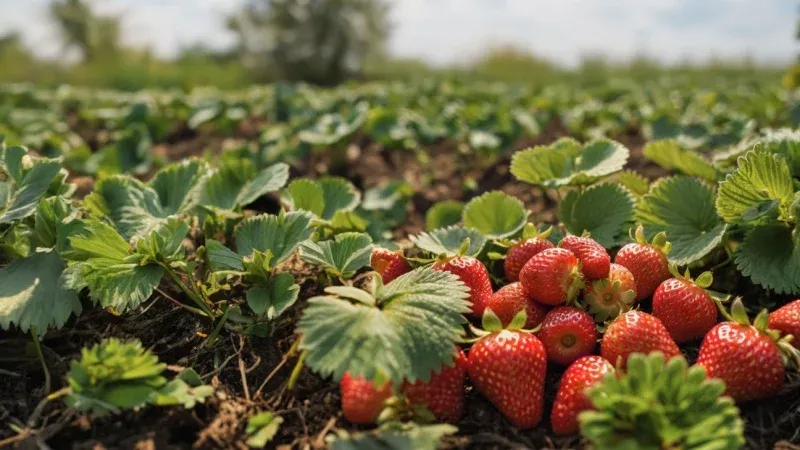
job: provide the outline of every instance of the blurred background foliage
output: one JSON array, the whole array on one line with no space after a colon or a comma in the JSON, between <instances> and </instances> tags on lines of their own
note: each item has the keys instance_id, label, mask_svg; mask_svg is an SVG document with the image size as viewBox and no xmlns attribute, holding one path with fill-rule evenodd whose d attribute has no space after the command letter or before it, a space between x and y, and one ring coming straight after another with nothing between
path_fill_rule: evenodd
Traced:
<instances>
[{"instance_id":1,"label":"blurred background foliage","mask_svg":"<svg viewBox=\"0 0 800 450\"><path fill-rule=\"evenodd\" d=\"M0 36L0 83L27 82L53 86L64 83L127 90L174 87L188 89L198 86L212 85L222 88L234 88L271 81L303 81L320 85L333 85L352 79L412 79L430 77L543 84L568 81L586 85L600 84L611 78L622 77L640 81L666 76L688 77L699 83L710 82L719 77L745 76L751 79L782 77L787 68L758 65L749 59L731 60L711 59L702 63L663 64L644 55L622 62L587 54L576 68L566 68L523 49L512 46L492 46L471 61L449 67L433 67L420 60L393 58L386 51L386 42L392 28L389 18L389 0L250 0L234 15L220 18L237 37L237 45L223 51L213 50L197 44L186 47L172 60L157 58L151 50L128 48L122 43L121 33L124 17L96 14L91 0L51 0L48 19L58 31L65 55L78 55L74 58L41 60L24 45L18 34L10 33ZM800 76L790 70L783 83L794 85Z\"/></svg>"}]
</instances>

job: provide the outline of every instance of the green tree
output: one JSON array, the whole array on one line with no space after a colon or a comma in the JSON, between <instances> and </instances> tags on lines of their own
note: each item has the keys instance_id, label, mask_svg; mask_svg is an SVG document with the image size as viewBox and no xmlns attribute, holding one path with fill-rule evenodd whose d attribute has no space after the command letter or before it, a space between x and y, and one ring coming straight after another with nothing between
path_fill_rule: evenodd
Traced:
<instances>
[{"instance_id":1,"label":"green tree","mask_svg":"<svg viewBox=\"0 0 800 450\"><path fill-rule=\"evenodd\" d=\"M339 83L348 77L359 74L368 60L382 56L389 30L388 5L384 0L249 0L240 12L229 19L228 25L239 37L238 49L245 62L259 78L309 82L327 85Z\"/></svg>"},{"instance_id":2,"label":"green tree","mask_svg":"<svg viewBox=\"0 0 800 450\"><path fill-rule=\"evenodd\" d=\"M51 19L56 24L62 39L65 49L78 49L84 62L92 62L103 58L117 56L120 50L120 38L121 32L120 21L119 17L103 16L96 15L87 0L53 0L50 4L49 12Z\"/></svg>"}]
</instances>

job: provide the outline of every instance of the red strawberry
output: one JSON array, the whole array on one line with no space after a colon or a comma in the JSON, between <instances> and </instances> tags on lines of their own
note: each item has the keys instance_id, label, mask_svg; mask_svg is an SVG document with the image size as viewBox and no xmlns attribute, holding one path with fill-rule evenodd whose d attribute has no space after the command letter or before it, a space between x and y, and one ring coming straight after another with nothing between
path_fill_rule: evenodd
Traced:
<instances>
[{"instance_id":1,"label":"red strawberry","mask_svg":"<svg viewBox=\"0 0 800 450\"><path fill-rule=\"evenodd\" d=\"M579 262L576 256L568 250L560 248L551 248L543 251L529 260L520 272L520 280L527 295L536 301L549 305L557 305L573 301L579 291L583 286Z\"/></svg>"},{"instance_id":2,"label":"red strawberry","mask_svg":"<svg viewBox=\"0 0 800 450\"><path fill-rule=\"evenodd\" d=\"M443 365L439 373L433 373L429 381L425 383L418 381L413 384L406 383L403 387L403 391L412 403L425 405L439 420L452 423L456 423L463 413L464 405L464 387L468 365L466 355L459 348L453 366Z\"/></svg>"},{"instance_id":3,"label":"red strawberry","mask_svg":"<svg viewBox=\"0 0 800 450\"><path fill-rule=\"evenodd\" d=\"M601 357L593 355L594 356L584 356L576 360L563 374L551 412L551 424L553 432L558 435L574 434L578 432L578 414L583 411L592 409L592 403L584 393L586 389L601 381L609 373L613 373L614 369L608 361Z\"/></svg>"},{"instance_id":4,"label":"red strawberry","mask_svg":"<svg viewBox=\"0 0 800 450\"><path fill-rule=\"evenodd\" d=\"M719 323L706 334L700 347L697 363L704 367L709 377L718 378L725 382L727 395L740 402L764 398L776 394L784 385L784 354L797 361L797 350L784 338L779 338L779 332L767 329L769 317L766 309L761 311L751 324L741 300L737 298L732 305L730 314L722 312L730 321Z\"/></svg>"},{"instance_id":5,"label":"red strawberry","mask_svg":"<svg viewBox=\"0 0 800 450\"><path fill-rule=\"evenodd\" d=\"M488 333L473 345L468 356L468 370L469 376L478 391L497 407L512 424L521 429L534 428L540 421L543 414L543 400L546 369L546 356L544 348L538 338L527 332L511 329L500 329L499 319L488 310L484 317L484 328Z\"/></svg>"},{"instance_id":6,"label":"red strawberry","mask_svg":"<svg viewBox=\"0 0 800 450\"><path fill-rule=\"evenodd\" d=\"M668 279L661 283L653 295L652 314L661 321L676 343L682 343L703 337L717 322L718 311L717 305L705 289L710 286L712 279L710 271L700 275L696 281L691 279L687 271L686 275Z\"/></svg>"},{"instance_id":7,"label":"red strawberry","mask_svg":"<svg viewBox=\"0 0 800 450\"><path fill-rule=\"evenodd\" d=\"M586 311L577 308L563 306L551 310L545 317L538 335L544 346L549 361L566 366L579 358L591 354L596 346L598 335L594 320Z\"/></svg>"},{"instance_id":8,"label":"red strawberry","mask_svg":"<svg viewBox=\"0 0 800 450\"><path fill-rule=\"evenodd\" d=\"M440 260L433 264L433 268L437 270L446 271L457 275L461 280L469 289L469 299L472 304L472 314L477 317L482 317L486 304L493 292L488 272L486 268L480 261L475 258L466 256L457 256L452 258Z\"/></svg>"},{"instance_id":9,"label":"red strawberry","mask_svg":"<svg viewBox=\"0 0 800 450\"><path fill-rule=\"evenodd\" d=\"M517 242L507 251L504 266L505 275L509 282L515 282L519 280L519 275L520 271L531 258L544 250L556 247L547 239L552 229L549 229L542 233L537 233L531 224L527 224L523 232L523 238Z\"/></svg>"},{"instance_id":10,"label":"red strawberry","mask_svg":"<svg viewBox=\"0 0 800 450\"><path fill-rule=\"evenodd\" d=\"M597 280L587 284L584 295L584 299L589 307L589 312L599 321L604 321L616 317L621 313L630 309L630 305L636 300L636 283L634 277L628 269L618 264L611 263L608 278Z\"/></svg>"},{"instance_id":11,"label":"red strawberry","mask_svg":"<svg viewBox=\"0 0 800 450\"><path fill-rule=\"evenodd\" d=\"M406 261L401 252L395 252L382 248L374 247L371 254L370 264L376 272L380 274L384 284L387 284L398 277L412 270L410 264Z\"/></svg>"},{"instance_id":12,"label":"red strawberry","mask_svg":"<svg viewBox=\"0 0 800 450\"><path fill-rule=\"evenodd\" d=\"M769 318L769 327L778 331L785 335L791 335L795 338L791 342L796 348L800 348L800 299L797 299L770 313Z\"/></svg>"},{"instance_id":13,"label":"red strawberry","mask_svg":"<svg viewBox=\"0 0 800 450\"><path fill-rule=\"evenodd\" d=\"M486 308L491 309L498 317L504 326L510 324L512 320L520 311L525 310L527 317L524 328L533 328L537 326L541 323L550 307L541 304L529 298L525 293L520 282L516 282L502 287L490 297L486 304Z\"/></svg>"},{"instance_id":14,"label":"red strawberry","mask_svg":"<svg viewBox=\"0 0 800 450\"><path fill-rule=\"evenodd\" d=\"M644 312L633 310L622 314L609 325L601 341L601 355L615 366L619 361L624 368L630 354L637 352L647 354L654 351L661 351L667 360L675 356L681 355L680 350L658 318Z\"/></svg>"},{"instance_id":15,"label":"red strawberry","mask_svg":"<svg viewBox=\"0 0 800 450\"><path fill-rule=\"evenodd\" d=\"M349 373L345 373L340 380L340 390L343 414L347 420L353 423L364 424L370 424L375 422L383 408L384 403L392 394L391 384L387 382L379 388L376 388L373 382L361 377L352 377Z\"/></svg>"},{"instance_id":16,"label":"red strawberry","mask_svg":"<svg viewBox=\"0 0 800 450\"><path fill-rule=\"evenodd\" d=\"M671 244L666 241L666 236L663 232L656 235L650 244L647 243L642 226L639 226L635 233L635 242L624 246L620 249L615 258L615 262L625 267L633 274L637 287L637 301L651 296L660 283L670 277L670 273L666 255L671 248Z\"/></svg>"},{"instance_id":17,"label":"red strawberry","mask_svg":"<svg viewBox=\"0 0 800 450\"><path fill-rule=\"evenodd\" d=\"M609 275L611 259L605 248L591 238L569 235L560 240L559 247L569 250L578 257L581 263L582 273L586 280L593 280L607 278Z\"/></svg>"}]
</instances>

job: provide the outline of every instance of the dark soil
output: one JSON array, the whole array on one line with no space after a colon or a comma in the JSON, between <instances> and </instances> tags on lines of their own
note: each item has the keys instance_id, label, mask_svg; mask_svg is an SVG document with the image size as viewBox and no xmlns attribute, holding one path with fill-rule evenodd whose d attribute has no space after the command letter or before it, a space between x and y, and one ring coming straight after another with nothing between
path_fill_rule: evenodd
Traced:
<instances>
[{"instance_id":1,"label":"dark soil","mask_svg":"<svg viewBox=\"0 0 800 450\"><path fill-rule=\"evenodd\" d=\"M50 332L43 341L44 353L51 375L51 392L63 386L70 360L79 357L80 349L107 337L138 338L174 370L191 366L217 390L207 402L192 409L150 407L116 416L90 420L66 409L60 400L47 404L36 422L36 432L20 441L11 426L23 428L44 395L45 377L25 335L0 331L0 425L0 447L7 445L23 448L88 449L117 448L130 449L219 448L245 449L245 427L249 416L262 411L275 411L285 419L274 442L277 448L325 448L325 437L333 428L360 429L346 422L340 414L338 386L303 369L294 390L287 390L287 382L297 360L286 356L295 340L294 326L307 298L320 293L319 274L295 259L288 262L302 287L300 301L275 324L270 338L244 337L223 331L211 349L202 346L211 324L184 312L159 293L139 311L121 317L86 304L84 314L66 325L62 330ZM409 205L409 221L394 234L399 240L424 228L424 212L435 202L452 199L465 201L488 190L499 189L519 197L532 212L536 221L553 222L555 202L550 194L514 180L507 169L511 151L489 164L459 154L451 144L441 143L428 149L428 162L410 151L393 151L356 139L359 144L348 149L348 165L334 168L325 160L309 161L301 174L313 176L325 172L348 177L360 188L368 188L395 179L405 179L416 191ZM508 423L497 410L471 388L467 387L467 408L457 435L446 439L446 448L473 449L571 449L584 447L578 437L556 438L547 430L547 421L532 431L520 431ZM791 374L778 397L741 406L747 425L748 448L800 449L800 425L800 374ZM173 160L202 153L206 148L221 149L223 137L192 133L179 129L160 147L158 152ZM630 167L653 179L666 174L661 168L644 160L640 151L645 140L638 134L617 137L632 150ZM569 133L561 124L551 124L539 138L517 143L514 149L550 142ZM546 403L551 405L562 369L550 368L547 380ZM76 177L82 196L91 191L92 179ZM257 209L271 212L277 205L274 199L260 202ZM475 180L479 190L464 189L465 179ZM690 360L696 358L696 345L684 349ZM165 285L161 287L176 299L181 296ZM244 138L257 136L252 129Z\"/></svg>"}]
</instances>

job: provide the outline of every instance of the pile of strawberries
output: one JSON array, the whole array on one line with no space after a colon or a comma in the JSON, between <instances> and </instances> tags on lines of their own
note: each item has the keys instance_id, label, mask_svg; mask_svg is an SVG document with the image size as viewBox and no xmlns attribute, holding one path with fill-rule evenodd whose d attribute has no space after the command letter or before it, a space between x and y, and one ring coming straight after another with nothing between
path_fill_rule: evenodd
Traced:
<instances>
[{"instance_id":1,"label":"pile of strawberries","mask_svg":"<svg viewBox=\"0 0 800 450\"><path fill-rule=\"evenodd\" d=\"M728 314L707 290L712 280L709 272L693 279L670 268L666 255L671 247L662 233L648 243L641 228L636 231L636 241L620 248L613 262L605 248L589 237L567 236L556 246L543 234L515 242L507 251L503 272L510 283L493 292L488 270L477 258L462 256L438 259L433 268L454 273L470 288L471 315L482 320L483 329L471 328L476 337L467 353L456 347L453 364L445 366L427 382L406 383L401 389L410 403L423 405L441 421L457 422L464 409L464 385L468 376L475 388L491 402L513 424L522 429L535 427L543 417L545 375L549 364L565 367L549 420L553 433L564 435L578 432L578 413L592 407L583 391L616 370L623 370L631 353L661 352L668 359L682 354L677 344L703 338L697 363L703 365L708 375L725 381L728 395L741 402L774 395L784 384L784 355L797 353L790 344L792 334L800 333L800 299L768 315L764 310L751 324L740 301L736 301ZM340 383L343 413L353 423L374 423L393 390L388 383L378 388L372 381L344 376ZM400 253L377 248L372 255L372 266L387 284L412 268ZM652 314L635 309L638 302L652 297ZM726 320L718 324L720 312ZM599 355L595 354L600 339Z\"/></svg>"}]
</instances>

